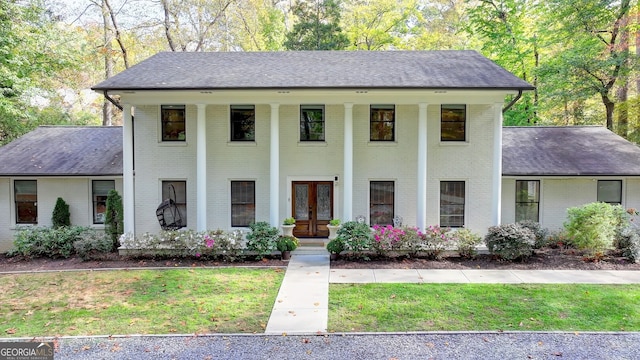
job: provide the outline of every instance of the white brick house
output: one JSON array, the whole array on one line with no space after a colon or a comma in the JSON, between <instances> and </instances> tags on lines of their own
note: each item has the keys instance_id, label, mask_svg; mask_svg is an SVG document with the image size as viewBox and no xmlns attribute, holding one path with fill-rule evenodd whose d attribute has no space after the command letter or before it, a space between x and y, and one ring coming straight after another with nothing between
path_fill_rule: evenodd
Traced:
<instances>
[{"instance_id":1,"label":"white brick house","mask_svg":"<svg viewBox=\"0 0 640 360\"><path fill-rule=\"evenodd\" d=\"M72 206L72 224L100 226L91 222L95 180L111 180L124 199L126 233L156 233L161 229L156 214L157 206L170 195L169 185L174 185L185 228L199 230L246 228L253 221L267 221L277 227L285 217L295 216L297 237L326 237L329 219L351 220L361 216L370 224L386 224L401 216L405 225L466 227L483 235L490 225L530 218L551 229L559 228L566 217L566 208L599 200L619 203L628 208L640 208L640 149L605 129L590 127L562 128L502 128L505 95L531 90L531 86L473 51L392 52L177 53L161 53L101 83L94 88L123 108L124 122L117 141L108 140L95 127L89 141L69 140L83 145L68 151L91 156L91 145L103 149L104 159L76 157L71 169L88 163L103 164L83 173L56 172L68 152L49 154L47 172L30 173L29 159L42 156L43 152L30 153L29 135L0 149L0 198L4 204L0 210L0 251L8 250L17 223L18 183L24 179L35 181L38 190L37 225L45 225L61 188L76 205ZM119 172L110 170L109 166L119 166ZM6 158L13 164L3 167Z\"/></svg>"},{"instance_id":2,"label":"white brick house","mask_svg":"<svg viewBox=\"0 0 640 360\"><path fill-rule=\"evenodd\" d=\"M473 51L395 52L169 53L161 53L93 87L110 98L118 97L124 113L124 173L125 231L137 233L158 231L155 209L165 196L168 183L175 185L188 227L196 230L245 227L251 222L265 220L276 226L288 215L297 218L296 236L327 236L326 225L331 218L349 220L363 215L369 223L390 223L394 217L403 217L403 222L423 228L431 224L464 226L480 232L501 221L501 128L505 96L533 89L530 85Z\"/></svg>"}]
</instances>

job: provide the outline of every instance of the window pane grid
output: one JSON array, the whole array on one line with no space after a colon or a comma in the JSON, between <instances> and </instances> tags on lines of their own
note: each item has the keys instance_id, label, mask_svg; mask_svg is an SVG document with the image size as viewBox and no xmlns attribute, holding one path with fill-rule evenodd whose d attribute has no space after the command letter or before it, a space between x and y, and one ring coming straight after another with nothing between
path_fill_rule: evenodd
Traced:
<instances>
[{"instance_id":1,"label":"window pane grid","mask_svg":"<svg viewBox=\"0 0 640 360\"><path fill-rule=\"evenodd\" d=\"M517 180L516 183L516 221L528 220L537 222L539 221L540 181L536 180Z\"/></svg>"},{"instance_id":2,"label":"window pane grid","mask_svg":"<svg viewBox=\"0 0 640 360\"><path fill-rule=\"evenodd\" d=\"M441 107L441 141L466 141L466 105L445 105L444 103Z\"/></svg>"},{"instance_id":3,"label":"window pane grid","mask_svg":"<svg viewBox=\"0 0 640 360\"><path fill-rule=\"evenodd\" d=\"M616 204L621 204L622 196L622 180L598 180L597 197L597 202L603 202L615 205Z\"/></svg>"},{"instance_id":4,"label":"window pane grid","mask_svg":"<svg viewBox=\"0 0 640 360\"><path fill-rule=\"evenodd\" d=\"M162 105L161 108L162 137L162 141L186 141L185 111L185 105Z\"/></svg>"},{"instance_id":5,"label":"window pane grid","mask_svg":"<svg viewBox=\"0 0 640 360\"><path fill-rule=\"evenodd\" d=\"M370 181L370 221L371 225L393 225L394 211L394 181Z\"/></svg>"},{"instance_id":6,"label":"window pane grid","mask_svg":"<svg viewBox=\"0 0 640 360\"><path fill-rule=\"evenodd\" d=\"M370 141L394 141L395 123L395 105L372 105L370 109Z\"/></svg>"},{"instance_id":7,"label":"window pane grid","mask_svg":"<svg viewBox=\"0 0 640 360\"><path fill-rule=\"evenodd\" d=\"M231 225L235 227L244 227L248 226L255 221L255 181L231 181Z\"/></svg>"},{"instance_id":8,"label":"window pane grid","mask_svg":"<svg viewBox=\"0 0 640 360\"><path fill-rule=\"evenodd\" d=\"M300 141L325 141L324 126L324 106L318 105L302 105L300 109Z\"/></svg>"},{"instance_id":9,"label":"window pane grid","mask_svg":"<svg viewBox=\"0 0 640 360\"><path fill-rule=\"evenodd\" d=\"M231 105L231 141L255 141L255 107L252 105Z\"/></svg>"},{"instance_id":10,"label":"window pane grid","mask_svg":"<svg viewBox=\"0 0 640 360\"><path fill-rule=\"evenodd\" d=\"M37 224L37 184L36 180L16 180L14 183L14 190L16 214L16 224Z\"/></svg>"},{"instance_id":11,"label":"window pane grid","mask_svg":"<svg viewBox=\"0 0 640 360\"><path fill-rule=\"evenodd\" d=\"M106 202L108 194L110 190L115 189L115 180L92 180L93 216L93 224L103 224L104 222L106 210Z\"/></svg>"},{"instance_id":12,"label":"window pane grid","mask_svg":"<svg viewBox=\"0 0 640 360\"><path fill-rule=\"evenodd\" d=\"M447 227L464 227L465 195L465 181L442 181L440 184L440 226Z\"/></svg>"},{"instance_id":13,"label":"window pane grid","mask_svg":"<svg viewBox=\"0 0 640 360\"><path fill-rule=\"evenodd\" d=\"M162 181L162 196L163 200L168 199L173 197L173 193L171 192L170 185L173 185L175 192L175 203L179 211L182 218L182 227L187 227L187 210L186 187L186 181Z\"/></svg>"}]
</instances>

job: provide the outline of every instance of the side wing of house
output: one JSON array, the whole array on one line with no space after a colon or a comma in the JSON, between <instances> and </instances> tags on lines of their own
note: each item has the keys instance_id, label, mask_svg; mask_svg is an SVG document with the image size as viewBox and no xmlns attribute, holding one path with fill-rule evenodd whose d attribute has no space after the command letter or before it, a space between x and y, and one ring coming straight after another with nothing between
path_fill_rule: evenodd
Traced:
<instances>
[{"instance_id":1,"label":"side wing of house","mask_svg":"<svg viewBox=\"0 0 640 360\"><path fill-rule=\"evenodd\" d=\"M542 226L554 230L560 230L567 218L567 209L598 201L621 205L626 208L640 209L640 148L630 143L606 129L599 127L538 127L520 128L504 128L502 199L502 223L509 223L521 220L532 220L540 222Z\"/></svg>"},{"instance_id":2,"label":"side wing of house","mask_svg":"<svg viewBox=\"0 0 640 360\"><path fill-rule=\"evenodd\" d=\"M0 148L0 253L12 249L15 232L22 228L37 226L52 226L51 217L58 197L62 198L69 206L72 225L92 227L99 230L104 228L104 214L107 194L110 189L114 189L121 193L123 189L121 172L122 166L122 133L121 128L65 127L41 127Z\"/></svg>"}]
</instances>

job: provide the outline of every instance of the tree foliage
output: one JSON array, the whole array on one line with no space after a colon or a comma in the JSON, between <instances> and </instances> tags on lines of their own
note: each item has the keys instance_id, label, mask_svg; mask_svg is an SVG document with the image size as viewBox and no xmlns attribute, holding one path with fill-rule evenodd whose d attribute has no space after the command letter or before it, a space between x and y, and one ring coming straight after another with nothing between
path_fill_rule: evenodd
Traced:
<instances>
[{"instance_id":1,"label":"tree foliage","mask_svg":"<svg viewBox=\"0 0 640 360\"><path fill-rule=\"evenodd\" d=\"M341 15L339 5L337 0L311 0L297 2L292 10L293 14L298 20L291 31L286 34L285 48L291 50L340 50L346 48L349 40L340 27L340 19Z\"/></svg>"},{"instance_id":2,"label":"tree foliage","mask_svg":"<svg viewBox=\"0 0 640 360\"><path fill-rule=\"evenodd\" d=\"M113 243L114 248L119 248L119 238L124 232L124 215L122 199L118 192L112 189L108 193L106 201L105 222L105 231L108 236L110 236Z\"/></svg>"},{"instance_id":3,"label":"tree foliage","mask_svg":"<svg viewBox=\"0 0 640 360\"><path fill-rule=\"evenodd\" d=\"M41 124L83 124L93 122L102 117L119 121L119 112L107 109L101 115L102 104L85 95L90 86L160 51L254 51L307 50L419 50L474 49L536 87L536 91L526 92L504 115L506 125L568 125L597 124L606 125L623 136L640 142L640 80L638 64L640 53L640 6L637 0L295 0L85 0L7 0L0 2L0 145ZM505 99L506 104L515 98L511 96Z\"/></svg>"},{"instance_id":4,"label":"tree foliage","mask_svg":"<svg viewBox=\"0 0 640 360\"><path fill-rule=\"evenodd\" d=\"M71 225L70 218L70 213L69 206L62 198L58 197L52 214L52 224L54 228L57 228Z\"/></svg>"},{"instance_id":5,"label":"tree foliage","mask_svg":"<svg viewBox=\"0 0 640 360\"><path fill-rule=\"evenodd\" d=\"M0 144L6 143L41 124L53 124L72 121L60 106L51 105L48 99L56 96L57 78L62 71L75 68L78 62L74 57L73 49L63 44L76 38L56 23L45 10L41 1L28 1L6 0L0 2Z\"/></svg>"}]
</instances>

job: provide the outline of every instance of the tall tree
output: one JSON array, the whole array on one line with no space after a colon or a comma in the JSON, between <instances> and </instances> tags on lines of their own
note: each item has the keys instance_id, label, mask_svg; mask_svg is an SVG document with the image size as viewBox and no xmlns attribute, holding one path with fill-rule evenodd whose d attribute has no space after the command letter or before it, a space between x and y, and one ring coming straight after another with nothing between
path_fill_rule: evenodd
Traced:
<instances>
[{"instance_id":1,"label":"tall tree","mask_svg":"<svg viewBox=\"0 0 640 360\"><path fill-rule=\"evenodd\" d=\"M387 50L401 43L403 38L409 33L409 20L411 16L416 16L417 0L347 0L345 4L344 16L342 16L342 23L349 40L349 49L360 50Z\"/></svg>"},{"instance_id":2,"label":"tall tree","mask_svg":"<svg viewBox=\"0 0 640 360\"><path fill-rule=\"evenodd\" d=\"M550 0L546 5L546 28L550 30L551 40L558 50L553 54L555 62L549 65L548 74L555 74L568 83L566 87L567 91L579 95L595 95L599 97L605 109L607 129L614 130L614 112L615 106L614 87L629 71L629 51L621 46L622 31L626 24L630 8L630 0Z\"/></svg>"},{"instance_id":3,"label":"tall tree","mask_svg":"<svg viewBox=\"0 0 640 360\"><path fill-rule=\"evenodd\" d=\"M50 107L48 98L57 90L53 87L56 76L61 70L77 66L74 52L70 50L67 30L59 27L46 10L42 1L0 0L0 144L5 143L37 126L48 121L55 122L67 122L66 116L57 109Z\"/></svg>"},{"instance_id":4,"label":"tall tree","mask_svg":"<svg viewBox=\"0 0 640 360\"><path fill-rule=\"evenodd\" d=\"M538 36L535 22L537 18L533 8L534 0L475 0L470 3L469 13L470 23L466 30L480 38L482 43L481 49L483 53L494 60L499 64L536 87L533 96L525 94L524 99L517 103L513 110L505 115L505 123L511 125L532 124L537 122L536 113L538 95L537 90L537 78L535 74L539 65L538 42Z\"/></svg>"},{"instance_id":5,"label":"tall tree","mask_svg":"<svg viewBox=\"0 0 640 360\"><path fill-rule=\"evenodd\" d=\"M287 33L284 45L286 49L293 50L339 50L344 49L348 46L349 40L340 27L340 21L341 15L339 3L335 0L309 0L307 1L299 1L292 9L293 13L297 20L291 31Z\"/></svg>"},{"instance_id":6,"label":"tall tree","mask_svg":"<svg viewBox=\"0 0 640 360\"><path fill-rule=\"evenodd\" d=\"M227 9L235 0L159 0L162 6L164 17L163 25L167 42L171 51L201 51L228 50L228 45L226 41L227 29L224 21Z\"/></svg>"}]
</instances>

